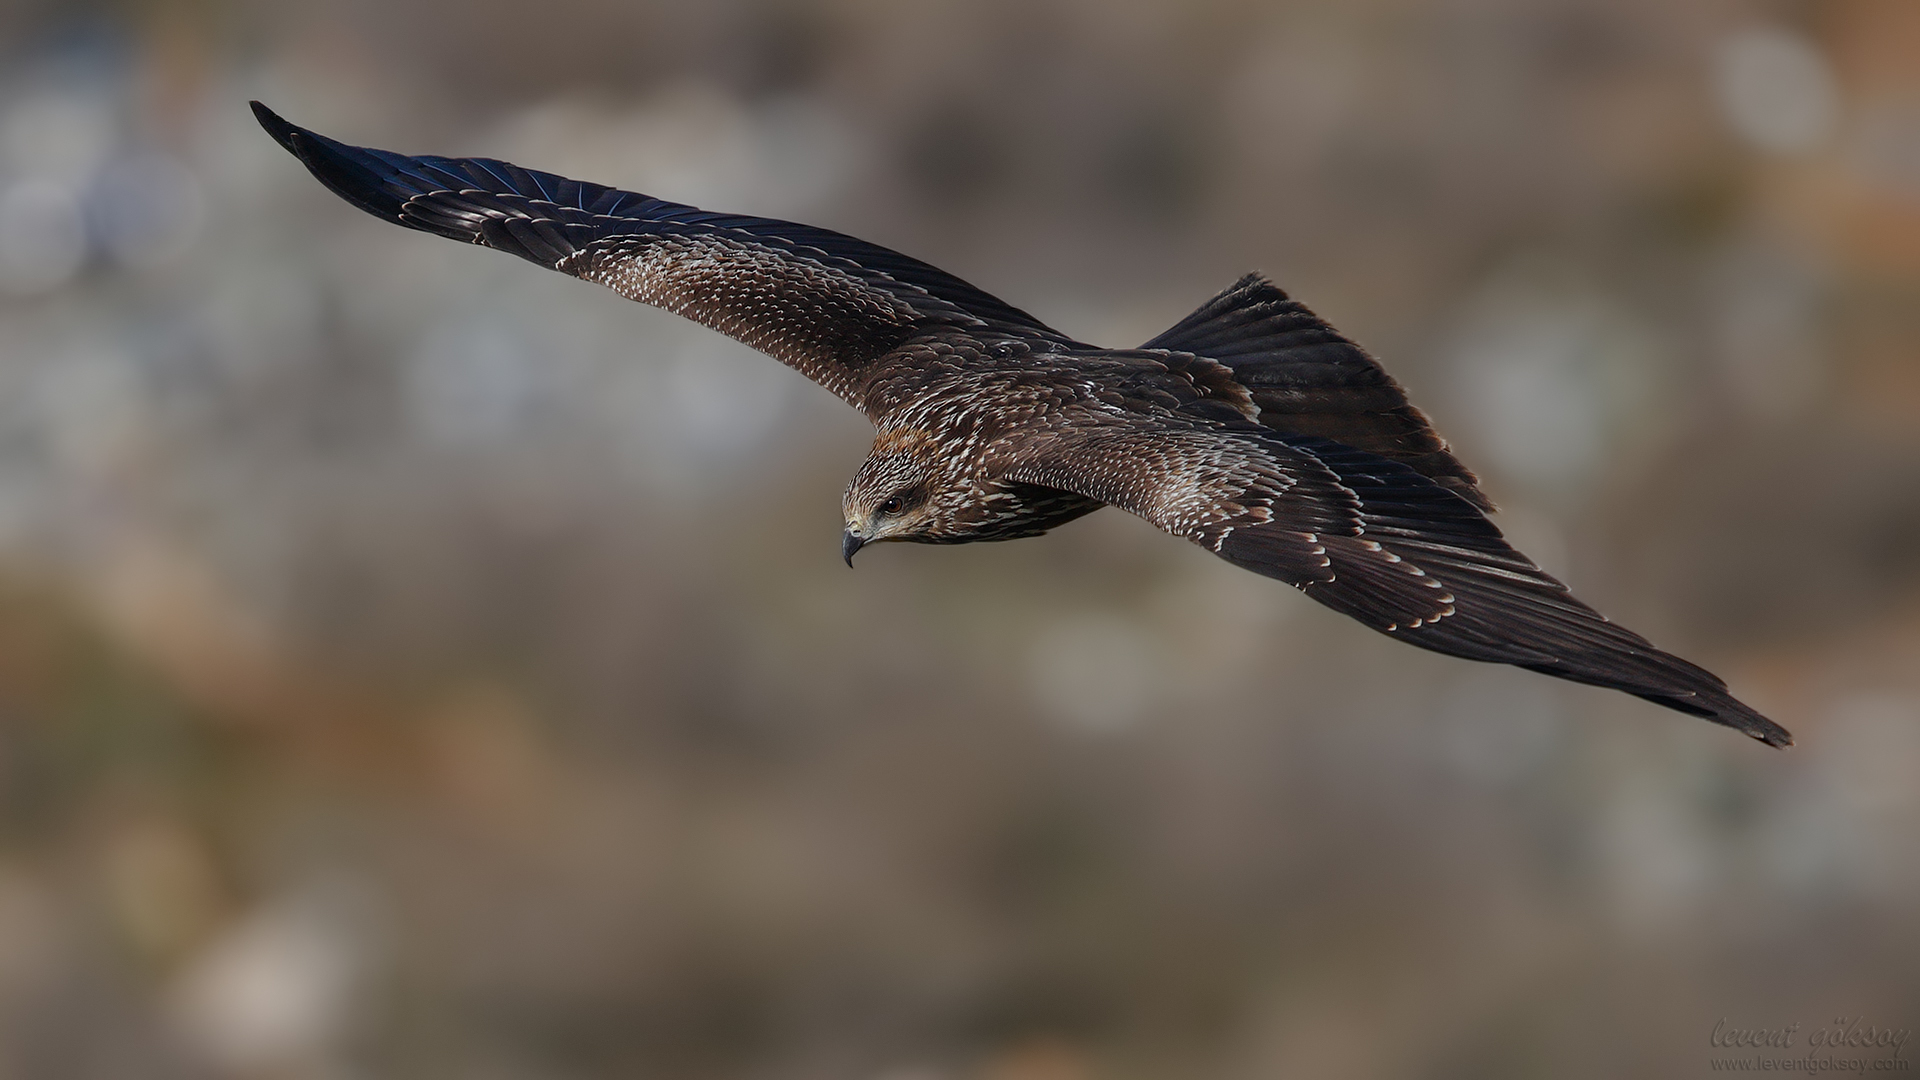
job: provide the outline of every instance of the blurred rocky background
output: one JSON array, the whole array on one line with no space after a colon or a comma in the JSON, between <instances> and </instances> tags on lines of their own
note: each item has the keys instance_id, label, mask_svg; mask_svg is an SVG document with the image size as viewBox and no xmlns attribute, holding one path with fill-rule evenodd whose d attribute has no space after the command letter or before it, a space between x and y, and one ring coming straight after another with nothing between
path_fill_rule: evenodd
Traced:
<instances>
[{"instance_id":1,"label":"blurred rocky background","mask_svg":"<svg viewBox=\"0 0 1920 1080\"><path fill-rule=\"evenodd\" d=\"M1019 1080L1696 1076L1707 1071L1713 1025L1920 1024L1920 6L1909 0L1211 0L292 2L0 2L0 1078ZM870 550L853 573L838 562L839 493L867 444L865 421L798 376L728 340L568 278L373 221L328 194L253 124L248 97L338 138L413 152L486 155L712 207L800 218L910 251L1096 343L1144 341L1248 269L1262 269L1381 356L1483 476L1515 541L1604 610L1712 669L1801 739L1787 754L1624 696L1412 651L1111 511L1022 544Z\"/></svg>"}]
</instances>

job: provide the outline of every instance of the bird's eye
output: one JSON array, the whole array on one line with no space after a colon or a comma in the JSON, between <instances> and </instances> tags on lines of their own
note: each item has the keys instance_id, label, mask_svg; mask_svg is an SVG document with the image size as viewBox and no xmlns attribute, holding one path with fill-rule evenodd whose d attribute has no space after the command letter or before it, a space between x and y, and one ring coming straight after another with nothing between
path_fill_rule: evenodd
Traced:
<instances>
[{"instance_id":1,"label":"bird's eye","mask_svg":"<svg viewBox=\"0 0 1920 1080\"><path fill-rule=\"evenodd\" d=\"M878 509L881 513L888 514L894 514L899 512L903 506L900 497L890 497L881 504Z\"/></svg>"}]
</instances>

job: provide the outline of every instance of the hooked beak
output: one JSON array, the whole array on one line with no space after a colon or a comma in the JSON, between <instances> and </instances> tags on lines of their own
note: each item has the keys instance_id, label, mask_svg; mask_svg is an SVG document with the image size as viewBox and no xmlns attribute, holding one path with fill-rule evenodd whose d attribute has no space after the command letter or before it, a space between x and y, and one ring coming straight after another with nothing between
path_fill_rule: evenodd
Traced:
<instances>
[{"instance_id":1,"label":"hooked beak","mask_svg":"<svg viewBox=\"0 0 1920 1080\"><path fill-rule=\"evenodd\" d=\"M849 528L843 532L842 545L842 555L849 568L853 566L852 560L855 553L864 545L865 541L862 537Z\"/></svg>"}]
</instances>

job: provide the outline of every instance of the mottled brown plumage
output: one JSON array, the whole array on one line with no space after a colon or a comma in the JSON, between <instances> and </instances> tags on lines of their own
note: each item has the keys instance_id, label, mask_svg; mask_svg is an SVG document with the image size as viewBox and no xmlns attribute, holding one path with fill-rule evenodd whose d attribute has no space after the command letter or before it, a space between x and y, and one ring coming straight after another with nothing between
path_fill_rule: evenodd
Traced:
<instances>
[{"instance_id":1,"label":"mottled brown plumage","mask_svg":"<svg viewBox=\"0 0 1920 1080\"><path fill-rule=\"evenodd\" d=\"M717 213L487 160L411 157L343 144L293 126L255 102L260 123L329 188L363 210L401 225L509 252L680 314L775 356L866 413L879 434L844 495L846 559L871 542L959 543L1030 537L1110 503L1414 646L1618 689L1737 729L1778 747L1791 744L1789 733L1733 698L1720 680L1603 618L1503 540L1477 482L1374 358L1261 277L1248 276L1139 349L1109 350L1079 342L937 268L844 235L789 222Z\"/></svg>"}]
</instances>

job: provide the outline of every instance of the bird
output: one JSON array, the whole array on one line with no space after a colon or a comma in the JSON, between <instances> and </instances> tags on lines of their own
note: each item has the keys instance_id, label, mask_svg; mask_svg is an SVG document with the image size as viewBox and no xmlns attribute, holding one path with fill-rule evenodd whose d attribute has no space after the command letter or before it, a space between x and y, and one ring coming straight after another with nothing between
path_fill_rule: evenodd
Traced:
<instances>
[{"instance_id":1,"label":"bird","mask_svg":"<svg viewBox=\"0 0 1920 1080\"><path fill-rule=\"evenodd\" d=\"M371 215L401 226L508 253L680 315L772 356L864 413L877 429L872 448L844 491L841 553L850 567L858 550L880 542L951 544L1032 538L1110 504L1409 645L1616 690L1738 730L1775 748L1792 745L1791 733L1732 696L1723 680L1600 615L1503 538L1481 485L1377 359L1263 276L1250 273L1138 348L1105 348L1082 342L955 276L895 251L820 227L696 207L483 158L412 156L337 141L291 124L257 101L251 106L262 127L333 193Z\"/></svg>"}]
</instances>

